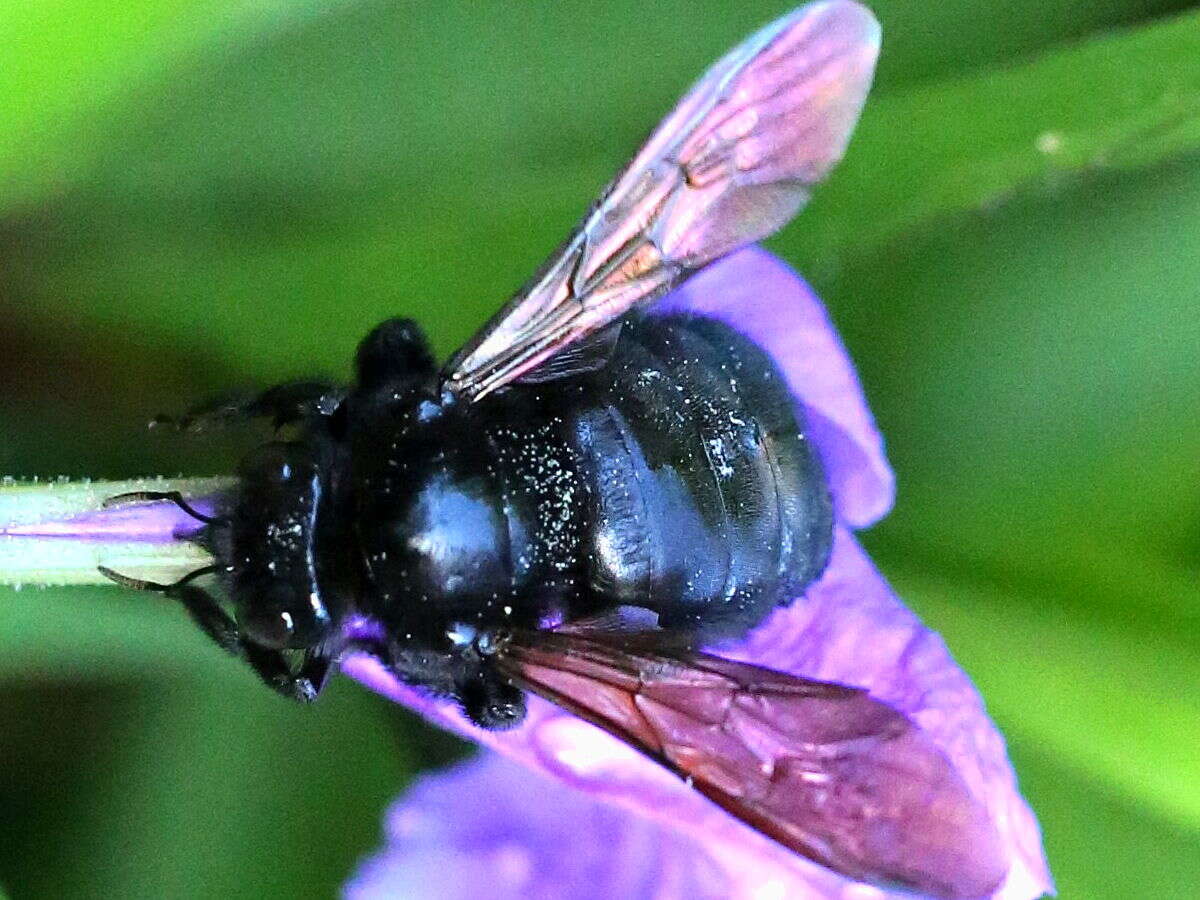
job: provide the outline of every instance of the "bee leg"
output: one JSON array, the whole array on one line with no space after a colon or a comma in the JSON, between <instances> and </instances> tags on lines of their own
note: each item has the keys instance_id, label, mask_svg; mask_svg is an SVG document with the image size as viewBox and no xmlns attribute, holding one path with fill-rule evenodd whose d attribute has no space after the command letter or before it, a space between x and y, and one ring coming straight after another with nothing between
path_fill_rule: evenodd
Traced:
<instances>
[{"instance_id":1,"label":"bee leg","mask_svg":"<svg viewBox=\"0 0 1200 900\"><path fill-rule=\"evenodd\" d=\"M276 428L305 420L332 416L346 395L344 388L322 381L296 381L278 385L256 395L220 399L194 408L180 417L157 416L152 422L152 426L170 427L180 431L197 432L221 428L234 424L261 418L270 419Z\"/></svg>"},{"instance_id":2,"label":"bee leg","mask_svg":"<svg viewBox=\"0 0 1200 900\"><path fill-rule=\"evenodd\" d=\"M288 698L304 702L311 702L317 698L328 679L331 661L326 657L307 651L299 672L293 672L284 654L280 651L267 649L244 640L240 642L240 655L244 657L261 680L278 693Z\"/></svg>"},{"instance_id":3,"label":"bee leg","mask_svg":"<svg viewBox=\"0 0 1200 900\"><path fill-rule=\"evenodd\" d=\"M356 370L359 389L369 391L397 380L432 376L436 370L436 363L426 338L417 323L410 319L394 318L377 325L361 342L356 353Z\"/></svg>"},{"instance_id":4,"label":"bee leg","mask_svg":"<svg viewBox=\"0 0 1200 900\"><path fill-rule=\"evenodd\" d=\"M100 566L100 572L123 586L138 590L155 591L180 602L196 626L220 648L231 655L246 660L262 681L277 692L292 699L309 702L316 698L328 680L331 668L331 658L315 651L306 651L300 670L294 673L282 651L266 649L244 639L235 621L208 592L190 582L202 575L211 573L216 568L210 566L192 573L174 584L164 584L131 578Z\"/></svg>"},{"instance_id":5,"label":"bee leg","mask_svg":"<svg viewBox=\"0 0 1200 900\"><path fill-rule=\"evenodd\" d=\"M308 701L315 699L325 681L325 673L318 673L309 667L308 655L299 675L293 673L284 655L279 651L265 649L242 638L236 622L207 591L192 584L167 585L161 593L181 602L193 622L220 648L231 655L245 660L263 682L280 694L293 699Z\"/></svg>"},{"instance_id":6,"label":"bee leg","mask_svg":"<svg viewBox=\"0 0 1200 900\"><path fill-rule=\"evenodd\" d=\"M237 624L204 589L191 585L185 585L177 587L172 587L162 593L181 602L192 621L220 648L231 655L240 656L242 644Z\"/></svg>"},{"instance_id":7,"label":"bee leg","mask_svg":"<svg viewBox=\"0 0 1200 900\"><path fill-rule=\"evenodd\" d=\"M310 686L314 698L321 693L327 684L333 672L333 658L325 654L310 650L306 651L303 662L296 676L297 680Z\"/></svg>"},{"instance_id":8,"label":"bee leg","mask_svg":"<svg viewBox=\"0 0 1200 900\"><path fill-rule=\"evenodd\" d=\"M163 501L172 503L194 519L206 524L228 524L227 517L215 517L204 514L189 504L179 491L160 492L156 491L134 491L111 496L105 499L102 504L104 509L131 503L154 502ZM141 589L160 589L165 590L173 586L157 586L146 583ZM210 566L204 572L212 571Z\"/></svg>"},{"instance_id":9,"label":"bee leg","mask_svg":"<svg viewBox=\"0 0 1200 900\"><path fill-rule=\"evenodd\" d=\"M476 676L458 686L459 699L464 712L475 724L484 729L498 731L511 729L521 724L526 714L526 695L492 668L487 667L480 670Z\"/></svg>"},{"instance_id":10,"label":"bee leg","mask_svg":"<svg viewBox=\"0 0 1200 900\"><path fill-rule=\"evenodd\" d=\"M158 592L165 596L179 601L198 628L222 649L234 655L240 655L240 638L237 624L205 590L191 583L196 579L216 571L216 566L209 566L196 570L173 584L165 584L133 578L116 572L104 566L99 566L101 574L120 585L134 590Z\"/></svg>"}]
</instances>

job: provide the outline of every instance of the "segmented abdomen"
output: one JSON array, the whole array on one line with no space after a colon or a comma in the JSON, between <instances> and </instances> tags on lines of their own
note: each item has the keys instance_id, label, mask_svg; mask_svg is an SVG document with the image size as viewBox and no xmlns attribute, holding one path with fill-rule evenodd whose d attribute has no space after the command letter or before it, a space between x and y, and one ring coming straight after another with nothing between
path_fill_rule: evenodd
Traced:
<instances>
[{"instance_id":1,"label":"segmented abdomen","mask_svg":"<svg viewBox=\"0 0 1200 900\"><path fill-rule=\"evenodd\" d=\"M758 347L721 322L699 316L655 316L625 327L612 362L589 382L591 399L571 415L572 440L591 490L585 520L586 575L590 588L611 602L646 607L658 612L664 626L696 632L708 639L740 635L761 621L777 604L791 602L825 569L831 543L832 513L825 476L805 433L803 414L772 361Z\"/></svg>"}]
</instances>

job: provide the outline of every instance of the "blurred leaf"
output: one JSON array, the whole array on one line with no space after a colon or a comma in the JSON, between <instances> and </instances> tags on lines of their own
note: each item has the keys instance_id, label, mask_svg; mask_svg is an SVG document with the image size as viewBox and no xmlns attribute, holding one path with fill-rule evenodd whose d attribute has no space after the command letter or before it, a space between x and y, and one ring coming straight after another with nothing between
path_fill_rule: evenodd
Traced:
<instances>
[{"instance_id":1,"label":"blurred leaf","mask_svg":"<svg viewBox=\"0 0 1200 900\"><path fill-rule=\"evenodd\" d=\"M829 296L858 356L901 479L898 508L869 541L886 571L905 573L898 586L948 639L1016 744L1026 743L1200 840L1200 776L1188 735L1200 732L1200 706L1185 686L1193 683L1200 630L1200 447L1197 288L1200 283L1200 166L1196 157L1135 174L1113 174L1011 202L999 210L961 215L847 265ZM1046 830L1066 827L1047 816Z\"/></svg>"},{"instance_id":2,"label":"blurred leaf","mask_svg":"<svg viewBox=\"0 0 1200 900\"><path fill-rule=\"evenodd\" d=\"M6 802L0 815L7 833L22 836L0 848L0 867L27 896L158 897L329 897L354 865L377 842L381 812L414 764L426 761L395 738L379 709L387 703L348 683L335 683L321 705L310 709L282 701L226 665L201 679L156 678L138 685L116 682L81 690L68 682L6 687L0 699L5 715L23 714L17 726L42 722L42 733L25 737L36 749L38 736L57 743L24 757L7 758L0 793ZM29 788L37 787L42 802L30 803ZM48 754L54 767L43 775L40 768Z\"/></svg>"},{"instance_id":3,"label":"blurred leaf","mask_svg":"<svg viewBox=\"0 0 1200 900\"><path fill-rule=\"evenodd\" d=\"M987 0L948 0L935 4L916 3L905 0L880 0L867 4L875 10L884 27L884 53L879 66L881 80L886 87L934 80L1011 60L1024 60L1056 44L1191 7L1191 3L1153 1L1080 3L1075 0L1047 0L1043 2Z\"/></svg>"},{"instance_id":4,"label":"blurred leaf","mask_svg":"<svg viewBox=\"0 0 1200 900\"><path fill-rule=\"evenodd\" d=\"M1178 652L1167 636L1132 632L1112 624L1086 622L1044 597L1024 597L956 583L940 583L905 570L896 585L930 621L937 622L960 662L972 673L997 720L1016 723L1013 739L1032 745L1134 805L1154 810L1159 817L1189 831L1200 849L1200 756L1193 751L1193 737L1200 733L1200 696L1180 696L1181 686L1200 682L1200 658Z\"/></svg>"},{"instance_id":5,"label":"blurred leaf","mask_svg":"<svg viewBox=\"0 0 1200 900\"><path fill-rule=\"evenodd\" d=\"M872 546L902 561L914 559L953 577L1056 599L1081 617L1164 639L1182 655L1200 642L1200 423L1194 411L1200 391L1200 316L1196 316L1200 258L1200 157L1137 174L1099 178L1053 195L1026 198L995 212L964 215L846 267L828 294L863 373L901 478L898 509L879 529Z\"/></svg>"},{"instance_id":6,"label":"blurred leaf","mask_svg":"<svg viewBox=\"0 0 1200 900\"><path fill-rule=\"evenodd\" d=\"M177 603L158 596L98 587L80 587L68 589L3 589L0 605L0 681L40 680L71 681L91 678L112 679L179 677L200 680L231 669L252 684L252 673L234 664L214 646L203 639Z\"/></svg>"},{"instance_id":7,"label":"blurred leaf","mask_svg":"<svg viewBox=\"0 0 1200 900\"><path fill-rule=\"evenodd\" d=\"M8 724L0 738L0 828L23 839L0 847L0 871L27 896L221 897L327 897L377 841L382 811L415 767L446 756L448 745L408 722L406 735L398 726L400 717L389 702L339 678L313 708L288 703L265 690L246 666L235 663L204 639L174 602L109 590L88 589L5 592L0 618L0 712Z\"/></svg>"},{"instance_id":8,"label":"blurred leaf","mask_svg":"<svg viewBox=\"0 0 1200 900\"><path fill-rule=\"evenodd\" d=\"M438 5L425 11L368 0L322 4L307 0L185 0L134 0L118 5L90 0L57 0L53 2L0 4L0 29L7 37L0 49L0 124L0 209L30 200L84 172L120 117L121 104L137 103L201 59L219 60L315 18L333 46L344 32L367 20L385 30L394 23L416 33L417 65L436 72L438 57L451 64L481 46L494 46L491 56L505 56L505 41L517 66L493 72L497 83L512 88L508 100L530 97L534 105L545 91L521 92L521 73L566 71L574 75L550 87L556 101L563 91L616 75L617 84L609 84L607 110L640 93L659 106L646 107L646 122L689 79L743 34L783 12L792 4L769 0L737 4L668 0L649 8L631 3L564 2L537 7L509 4ZM934 8L896 0L872 4L884 25L889 46L880 68L884 87L953 74L1029 54L1054 43L1181 8L1181 0L1135 0L1081 5L1071 0L992 2L949 0ZM367 66L361 80L380 88ZM475 66L462 74L484 81ZM394 56L406 56L410 47L393 47ZM647 76L664 87L647 90ZM561 105L555 112L556 126L563 122Z\"/></svg>"},{"instance_id":9,"label":"blurred leaf","mask_svg":"<svg viewBox=\"0 0 1200 900\"><path fill-rule=\"evenodd\" d=\"M857 253L951 213L997 203L1018 190L1032 186L1055 189L1070 175L1151 163L1200 146L1200 10L1170 20L1056 50L1026 65L930 84L870 102L842 167L793 230L786 233L786 243L817 263L850 249Z\"/></svg>"},{"instance_id":10,"label":"blurred leaf","mask_svg":"<svg viewBox=\"0 0 1200 900\"><path fill-rule=\"evenodd\" d=\"M0 5L0 25L6 38L0 46L0 123L0 208L35 198L39 189L60 185L86 169L113 105L128 99L143 84L215 41L235 42L254 37L274 4L277 19L288 19L309 4L302 2L267 4L238 0L133 0L116 4L85 0L59 0L36 3L11 2ZM292 13L278 15L290 6Z\"/></svg>"},{"instance_id":11,"label":"blurred leaf","mask_svg":"<svg viewBox=\"0 0 1200 900\"><path fill-rule=\"evenodd\" d=\"M170 583L211 562L211 553L188 541L174 539L177 523L173 521L132 535L128 521L114 528L111 518L105 527L81 526L79 520L101 512L110 498L126 493L146 491L180 491L186 497L205 497L232 487L232 479L140 479L125 481L18 481L6 478L0 480L0 584L15 586L30 585L104 584L107 580L100 567L107 567L131 578Z\"/></svg>"},{"instance_id":12,"label":"blurred leaf","mask_svg":"<svg viewBox=\"0 0 1200 900\"><path fill-rule=\"evenodd\" d=\"M1024 597L929 581L928 576L904 574L896 584L919 612L940 627L956 657L973 676L994 718L1005 732L1024 786L1041 819L1052 869L1063 897L1192 897L1200 875L1200 759L1194 751L1195 735L1200 733L1200 702L1183 686L1194 685L1200 666L1193 654L1181 654L1165 639L1087 622L1041 597Z\"/></svg>"},{"instance_id":13,"label":"blurred leaf","mask_svg":"<svg viewBox=\"0 0 1200 900\"><path fill-rule=\"evenodd\" d=\"M1095 805L1034 782L1030 795L1045 828L1064 896L1192 896L1200 850L1200 773L1191 735L1200 732L1195 648L1200 641L1200 421L1195 414L1200 389L1198 293L1200 282L1200 156L1151 169L1066 182L1053 192L1029 192L997 209L960 214L848 261L826 291L862 370L901 480L897 509L868 539L881 565L932 626L942 631L962 664L974 676L1015 752L1053 761L1054 771L1106 801Z\"/></svg>"},{"instance_id":14,"label":"blurred leaf","mask_svg":"<svg viewBox=\"0 0 1200 900\"><path fill-rule=\"evenodd\" d=\"M870 538L873 551L978 679L1010 741L1067 897L1189 896L1198 879L1196 761L1183 753L1197 725L1195 645L1200 638L1197 390L1200 174L1197 167L1200 13L1100 38L1092 33L1181 5L1150 0L1081 5L1071 0L918 4L880 3L886 38L879 87L844 166L778 246L816 277L858 359L902 480L898 511ZM679 91L732 41L785 8L781 2L614 4L195 3L126 5L60 0L0 7L5 83L0 85L0 377L4 464L24 473L64 470L101 475L220 471L198 450L141 439L144 418L236 381L345 368L358 337L385 314L419 314L444 352L463 339L548 251ZM24 842L0 849L0 875L11 885L137 896L228 894L327 896L374 834L382 801L427 754L419 731L397 756L378 700L343 685L314 712L283 706L203 640L177 608L158 598L85 590L0 593L0 749L5 826L24 829Z\"/></svg>"},{"instance_id":15,"label":"blurred leaf","mask_svg":"<svg viewBox=\"0 0 1200 900\"><path fill-rule=\"evenodd\" d=\"M420 311L445 351L464 339L557 240L635 142L627 113L604 82L564 85L541 67L489 55L467 73L398 7L371 7L273 33L188 69L184 83L160 85L161 98L125 110L110 123L122 136L103 151L88 181L33 217L14 221L0 251L14 301L32 313L70 302L72 315L115 328L154 325L149 338L212 345L225 366L275 376L313 369L341 371L358 335L385 314ZM1200 142L1200 13L1062 50L1022 67L914 89L871 102L846 164L784 241L824 268L811 268L819 283L830 278L842 254L870 247L955 210L973 209L1032 184L1053 185L1070 173L1149 162ZM452 32L464 40L492 24L459 9ZM562 119L565 108L588 108L586 120ZM264 332L260 309L275 313Z\"/></svg>"},{"instance_id":16,"label":"blurred leaf","mask_svg":"<svg viewBox=\"0 0 1200 900\"><path fill-rule=\"evenodd\" d=\"M1081 775L1076 768L1062 764L1053 752L1025 733L1019 719L1007 719L1000 709L1001 724L1009 733L1009 745L1024 793L1033 800L1044 827L1045 846L1062 898L1112 898L1116 900L1150 897L1160 900L1193 900L1200 879L1200 835L1193 829L1187 829L1165 820L1153 810L1113 794L1107 784Z\"/></svg>"}]
</instances>

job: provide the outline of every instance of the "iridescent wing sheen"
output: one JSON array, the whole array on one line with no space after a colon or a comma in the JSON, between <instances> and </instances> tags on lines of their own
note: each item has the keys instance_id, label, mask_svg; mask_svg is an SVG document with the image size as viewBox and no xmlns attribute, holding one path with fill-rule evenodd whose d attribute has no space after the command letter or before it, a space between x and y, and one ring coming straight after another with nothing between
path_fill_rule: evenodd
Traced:
<instances>
[{"instance_id":1,"label":"iridescent wing sheen","mask_svg":"<svg viewBox=\"0 0 1200 900\"><path fill-rule=\"evenodd\" d=\"M869 90L879 46L879 26L870 11L849 0L809 3L766 27L724 57L699 80L607 190L569 238L530 281L446 366L445 387L475 400L520 378L536 378L535 370L560 351L658 297L695 270L745 244L760 240L778 230L804 206L812 189L841 158Z\"/></svg>"},{"instance_id":2,"label":"iridescent wing sheen","mask_svg":"<svg viewBox=\"0 0 1200 900\"><path fill-rule=\"evenodd\" d=\"M955 898L989 897L1006 876L1007 865L994 824L944 755L916 725L894 709L855 688L809 680L701 653L663 649L649 639L606 633L527 632L514 634L496 657L502 670L516 683L604 729L656 760L736 817L795 852L851 878L883 885L898 885L933 897Z\"/></svg>"}]
</instances>

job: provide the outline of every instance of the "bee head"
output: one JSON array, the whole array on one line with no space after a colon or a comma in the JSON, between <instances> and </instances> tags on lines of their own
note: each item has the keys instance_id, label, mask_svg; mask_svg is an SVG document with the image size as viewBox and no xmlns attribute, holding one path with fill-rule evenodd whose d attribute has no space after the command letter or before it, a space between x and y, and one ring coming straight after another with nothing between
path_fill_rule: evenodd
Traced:
<instances>
[{"instance_id":1,"label":"bee head","mask_svg":"<svg viewBox=\"0 0 1200 900\"><path fill-rule=\"evenodd\" d=\"M239 628L245 637L264 648L275 650L313 648L328 638L335 622L322 582L323 568L317 549L317 519L324 506L326 477L311 443L274 442L262 445L247 456L240 465L240 483L229 520L227 570Z\"/></svg>"}]
</instances>

